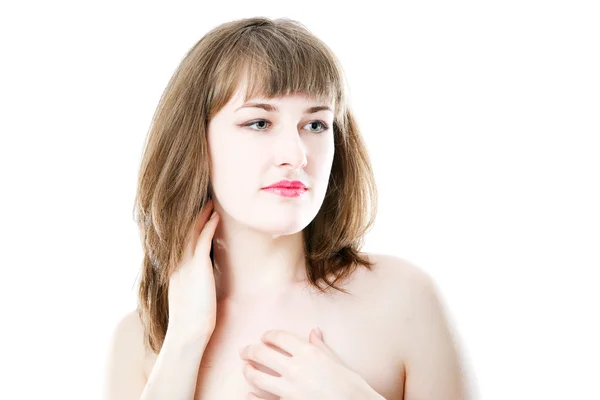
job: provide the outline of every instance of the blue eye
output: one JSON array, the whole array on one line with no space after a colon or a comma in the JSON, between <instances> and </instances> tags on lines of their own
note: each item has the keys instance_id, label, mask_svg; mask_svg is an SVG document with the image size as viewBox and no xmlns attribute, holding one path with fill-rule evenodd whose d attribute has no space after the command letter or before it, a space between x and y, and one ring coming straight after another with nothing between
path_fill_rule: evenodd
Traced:
<instances>
[{"instance_id":1,"label":"blue eye","mask_svg":"<svg viewBox=\"0 0 600 400\"><path fill-rule=\"evenodd\" d=\"M268 121L264 120L260 120L256 121L243 125L246 126L250 127L262 122L268 123ZM258 130L266 130L264 129L255 129Z\"/></svg>"},{"instance_id":2,"label":"blue eye","mask_svg":"<svg viewBox=\"0 0 600 400\"><path fill-rule=\"evenodd\" d=\"M311 132L316 133L322 133L328 130L329 129L328 125L324 122L319 120L315 121L313 121L306 125L315 124L317 124L321 126L321 130L320 131L316 131L310 130ZM245 126L250 127L256 125L260 123L265 123L270 124L270 122L266 120L262 119L261 120L257 120L244 125ZM267 129L252 129L254 130L263 131Z\"/></svg>"},{"instance_id":3,"label":"blue eye","mask_svg":"<svg viewBox=\"0 0 600 400\"><path fill-rule=\"evenodd\" d=\"M315 121L308 123L311 124L318 124L322 127L320 131L318 132L323 132L329 129L328 125L324 123L325 122L318 120L320 121Z\"/></svg>"}]
</instances>

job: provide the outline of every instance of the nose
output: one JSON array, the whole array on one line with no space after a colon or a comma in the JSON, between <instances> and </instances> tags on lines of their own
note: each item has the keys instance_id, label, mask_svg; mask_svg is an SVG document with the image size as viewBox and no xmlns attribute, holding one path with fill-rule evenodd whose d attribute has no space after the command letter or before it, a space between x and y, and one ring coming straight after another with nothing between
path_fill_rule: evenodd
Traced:
<instances>
[{"instance_id":1,"label":"nose","mask_svg":"<svg viewBox=\"0 0 600 400\"><path fill-rule=\"evenodd\" d=\"M275 147L275 158L278 166L287 165L295 170L304 168L307 163L306 151L305 144L302 139L297 130L293 129L284 129L279 136L277 144Z\"/></svg>"}]
</instances>

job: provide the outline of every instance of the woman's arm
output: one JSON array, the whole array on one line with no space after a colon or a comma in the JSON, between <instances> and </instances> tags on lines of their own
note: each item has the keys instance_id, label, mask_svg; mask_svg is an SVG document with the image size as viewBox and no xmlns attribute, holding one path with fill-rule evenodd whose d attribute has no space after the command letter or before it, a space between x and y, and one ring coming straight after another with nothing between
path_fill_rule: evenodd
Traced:
<instances>
[{"instance_id":1,"label":"woman's arm","mask_svg":"<svg viewBox=\"0 0 600 400\"><path fill-rule=\"evenodd\" d=\"M192 400L194 397L200 363L211 335L205 335L192 339L188 339L167 330L166 337L153 369L140 399L145 400L174 399L187 399Z\"/></svg>"},{"instance_id":2,"label":"woman's arm","mask_svg":"<svg viewBox=\"0 0 600 400\"><path fill-rule=\"evenodd\" d=\"M118 324L113 335L108 357L104 395L105 400L143 400L166 399L194 399L198 370L206 346L210 338L210 334L199 335L192 339L167 330L166 336L151 373L147 380L143 372L144 364L143 328L136 311L126 315Z\"/></svg>"}]
</instances>

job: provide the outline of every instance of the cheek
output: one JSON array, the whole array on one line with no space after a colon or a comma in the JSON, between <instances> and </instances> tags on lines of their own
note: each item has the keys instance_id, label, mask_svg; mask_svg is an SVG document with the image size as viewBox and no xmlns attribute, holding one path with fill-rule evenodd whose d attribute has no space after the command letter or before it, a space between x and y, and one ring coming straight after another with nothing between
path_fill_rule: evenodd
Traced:
<instances>
[{"instance_id":1,"label":"cheek","mask_svg":"<svg viewBox=\"0 0 600 400\"><path fill-rule=\"evenodd\" d=\"M329 175L333 161L335 150L333 142L324 144L322 142L321 145L312 149L313 151L313 161L315 172L321 175Z\"/></svg>"},{"instance_id":2,"label":"cheek","mask_svg":"<svg viewBox=\"0 0 600 400\"><path fill-rule=\"evenodd\" d=\"M258 180L260 177L258 161L261 157L257 157L256 151L246 146L240 146L239 144L226 146L222 144L217 148L214 148L214 154L212 157L212 167L211 176L216 194L223 196L240 195L248 191L258 190L260 182Z\"/></svg>"}]
</instances>

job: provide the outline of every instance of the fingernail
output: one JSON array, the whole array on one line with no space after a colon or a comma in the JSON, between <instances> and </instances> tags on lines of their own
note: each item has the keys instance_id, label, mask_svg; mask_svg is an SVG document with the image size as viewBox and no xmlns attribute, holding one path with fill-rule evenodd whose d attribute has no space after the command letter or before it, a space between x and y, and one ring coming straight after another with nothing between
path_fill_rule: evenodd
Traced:
<instances>
[{"instance_id":1,"label":"fingernail","mask_svg":"<svg viewBox=\"0 0 600 400\"><path fill-rule=\"evenodd\" d=\"M214 211L211 216L210 219L213 219L217 213L218 212Z\"/></svg>"},{"instance_id":2,"label":"fingernail","mask_svg":"<svg viewBox=\"0 0 600 400\"><path fill-rule=\"evenodd\" d=\"M323 340L323 336L322 332L318 326L316 329L316 332L318 336L319 336L321 340Z\"/></svg>"}]
</instances>

